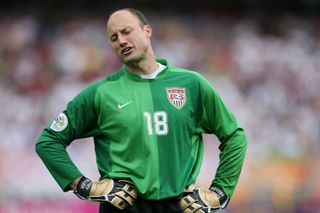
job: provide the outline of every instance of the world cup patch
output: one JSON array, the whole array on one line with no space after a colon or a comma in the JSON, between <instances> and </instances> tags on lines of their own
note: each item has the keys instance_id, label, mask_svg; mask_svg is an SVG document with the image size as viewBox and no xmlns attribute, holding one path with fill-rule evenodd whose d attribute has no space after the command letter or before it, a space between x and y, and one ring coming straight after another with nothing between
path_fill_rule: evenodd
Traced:
<instances>
[{"instance_id":1,"label":"world cup patch","mask_svg":"<svg viewBox=\"0 0 320 213\"><path fill-rule=\"evenodd\" d=\"M67 126L68 124L68 120L67 116L63 113L60 113L57 117L52 123L50 126L51 129L57 132L63 131Z\"/></svg>"},{"instance_id":2,"label":"world cup patch","mask_svg":"<svg viewBox=\"0 0 320 213\"><path fill-rule=\"evenodd\" d=\"M186 101L186 92L185 88L167 88L166 90L168 99L169 101L175 108L180 109L185 105Z\"/></svg>"}]
</instances>

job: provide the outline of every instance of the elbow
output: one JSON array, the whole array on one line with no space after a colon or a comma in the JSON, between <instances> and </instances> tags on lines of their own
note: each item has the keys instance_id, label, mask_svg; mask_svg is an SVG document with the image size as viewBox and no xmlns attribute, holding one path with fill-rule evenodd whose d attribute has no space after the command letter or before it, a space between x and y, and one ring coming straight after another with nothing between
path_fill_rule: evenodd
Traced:
<instances>
[{"instance_id":1,"label":"elbow","mask_svg":"<svg viewBox=\"0 0 320 213\"><path fill-rule=\"evenodd\" d=\"M248 145L247 138L247 137L244 130L243 130L241 135L241 139L239 140L241 143L242 151L243 149L245 154L247 150L247 143Z\"/></svg>"},{"instance_id":2,"label":"elbow","mask_svg":"<svg viewBox=\"0 0 320 213\"><path fill-rule=\"evenodd\" d=\"M244 129L242 133L243 135L243 142L245 145L246 147L247 145L247 137L245 132Z\"/></svg>"},{"instance_id":3,"label":"elbow","mask_svg":"<svg viewBox=\"0 0 320 213\"><path fill-rule=\"evenodd\" d=\"M40 158L41 158L42 155L50 149L52 143L51 142L40 137L36 142L35 145L35 151Z\"/></svg>"},{"instance_id":4,"label":"elbow","mask_svg":"<svg viewBox=\"0 0 320 213\"><path fill-rule=\"evenodd\" d=\"M36 142L35 147L35 152L40 156L43 150L43 144L39 142Z\"/></svg>"},{"instance_id":5,"label":"elbow","mask_svg":"<svg viewBox=\"0 0 320 213\"><path fill-rule=\"evenodd\" d=\"M242 127L239 132L238 130L238 135L240 143L241 141L242 146L246 148L247 146L247 137L244 129Z\"/></svg>"}]
</instances>

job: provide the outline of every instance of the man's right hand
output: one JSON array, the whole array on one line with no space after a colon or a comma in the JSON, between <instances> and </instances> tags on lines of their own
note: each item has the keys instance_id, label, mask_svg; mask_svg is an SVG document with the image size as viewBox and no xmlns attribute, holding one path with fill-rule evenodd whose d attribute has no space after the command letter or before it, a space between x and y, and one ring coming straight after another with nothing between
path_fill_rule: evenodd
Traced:
<instances>
[{"instance_id":1,"label":"man's right hand","mask_svg":"<svg viewBox=\"0 0 320 213\"><path fill-rule=\"evenodd\" d=\"M126 180L122 180L104 179L97 182L93 182L89 179L85 177L82 177L77 185L77 188L73 191L80 199L102 202L108 202L117 208L122 210L129 206L133 206L135 201L137 197L137 192L131 182Z\"/></svg>"}]
</instances>

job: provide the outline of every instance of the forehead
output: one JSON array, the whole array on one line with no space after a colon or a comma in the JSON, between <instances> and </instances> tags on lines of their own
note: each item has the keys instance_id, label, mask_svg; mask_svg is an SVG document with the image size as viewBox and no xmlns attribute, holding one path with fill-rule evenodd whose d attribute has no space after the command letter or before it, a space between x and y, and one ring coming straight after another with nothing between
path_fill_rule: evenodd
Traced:
<instances>
[{"instance_id":1,"label":"forehead","mask_svg":"<svg viewBox=\"0 0 320 213\"><path fill-rule=\"evenodd\" d=\"M132 27L139 26L140 22L139 22L138 18L128 11L124 11L118 11L112 14L109 19L107 23L107 30L109 34L122 29L129 26Z\"/></svg>"}]
</instances>

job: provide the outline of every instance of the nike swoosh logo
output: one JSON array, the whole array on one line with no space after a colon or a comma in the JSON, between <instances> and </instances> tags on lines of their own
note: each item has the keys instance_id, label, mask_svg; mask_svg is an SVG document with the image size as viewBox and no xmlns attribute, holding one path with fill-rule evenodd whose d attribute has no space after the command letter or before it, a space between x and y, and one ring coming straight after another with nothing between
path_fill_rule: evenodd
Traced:
<instances>
[{"instance_id":1,"label":"nike swoosh logo","mask_svg":"<svg viewBox=\"0 0 320 213\"><path fill-rule=\"evenodd\" d=\"M118 109L122 109L123 108L129 104L133 102L131 101L128 102L124 104L118 104Z\"/></svg>"}]
</instances>

